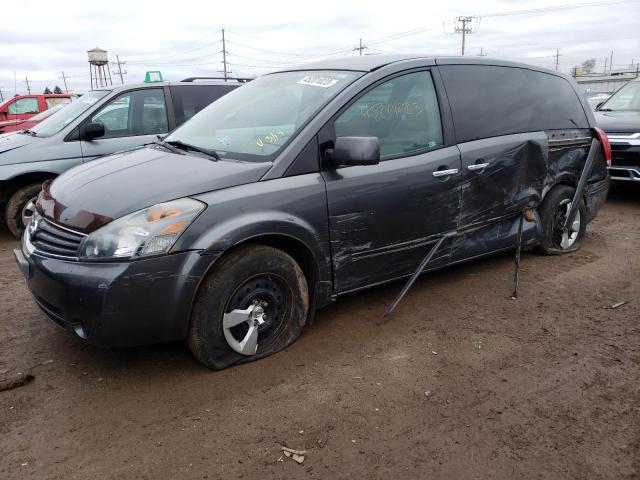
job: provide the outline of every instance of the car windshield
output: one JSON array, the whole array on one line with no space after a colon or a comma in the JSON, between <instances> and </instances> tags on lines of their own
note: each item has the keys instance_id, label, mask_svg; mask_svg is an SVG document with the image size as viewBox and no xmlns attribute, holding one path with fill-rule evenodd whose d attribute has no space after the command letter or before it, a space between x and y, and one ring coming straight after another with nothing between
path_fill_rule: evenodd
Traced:
<instances>
[{"instance_id":1,"label":"car windshield","mask_svg":"<svg viewBox=\"0 0 640 480\"><path fill-rule=\"evenodd\" d=\"M640 110L640 81L634 81L628 83L614 94L611 98L602 105L599 110L603 111Z\"/></svg>"},{"instance_id":2,"label":"car windshield","mask_svg":"<svg viewBox=\"0 0 640 480\"><path fill-rule=\"evenodd\" d=\"M58 111L35 126L30 129L38 136L45 137L52 136L60 131L82 114L99 100L110 92L107 90L95 90L87 93L77 100L71 103L66 105Z\"/></svg>"},{"instance_id":3,"label":"car windshield","mask_svg":"<svg viewBox=\"0 0 640 480\"><path fill-rule=\"evenodd\" d=\"M270 161L301 128L322 108L334 97L361 74L356 72L334 71L297 71L265 75L227 94L204 109L166 138L166 142L178 142L207 150L215 150L222 158L229 157L240 160L253 161Z\"/></svg>"}]
</instances>

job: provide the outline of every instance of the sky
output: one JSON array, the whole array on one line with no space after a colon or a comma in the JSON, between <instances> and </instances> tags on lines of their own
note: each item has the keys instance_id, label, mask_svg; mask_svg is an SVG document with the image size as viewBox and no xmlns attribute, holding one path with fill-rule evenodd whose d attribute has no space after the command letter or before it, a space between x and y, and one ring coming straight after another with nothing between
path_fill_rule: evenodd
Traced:
<instances>
[{"instance_id":1,"label":"sky","mask_svg":"<svg viewBox=\"0 0 640 480\"><path fill-rule=\"evenodd\" d=\"M633 62L640 62L640 0L536 0L454 0L436 3L423 0L365 1L326 0L318 2L284 0L276 2L248 0L236 1L125 1L93 2L69 0L52 8L51 1L21 0L0 5L0 89L4 97L27 92L26 77L34 94L57 85L64 89L62 74L64 70L69 90L84 92L91 89L87 51L97 46L108 51L109 60L115 62L117 54L125 63L124 83L140 83L148 70L160 70L165 80L177 81L190 76L220 76L222 68L221 30L225 28L226 50L232 76L251 77L292 65L329 57L357 55L360 38L365 48L363 54L403 53L452 56L461 54L461 35L455 32L457 16L475 16L470 25L473 32L466 36L466 55L515 60L555 69L558 50L558 69L565 73L589 58L596 58L596 71L601 71L613 52L613 69L627 68ZM111 64L113 85L121 83L116 66Z\"/></svg>"}]
</instances>

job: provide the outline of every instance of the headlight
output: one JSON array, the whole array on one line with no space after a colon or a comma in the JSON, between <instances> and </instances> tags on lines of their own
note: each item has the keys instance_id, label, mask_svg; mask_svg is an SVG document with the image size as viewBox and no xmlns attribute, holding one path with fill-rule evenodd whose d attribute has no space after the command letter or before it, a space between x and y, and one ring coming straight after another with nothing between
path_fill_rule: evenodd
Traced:
<instances>
[{"instance_id":1,"label":"headlight","mask_svg":"<svg viewBox=\"0 0 640 480\"><path fill-rule=\"evenodd\" d=\"M123 258L142 257L155 254L166 253L173 245L180 235L200 212L206 207L203 203L189 198L185 198L163 203L157 204L117 219L92 233L85 240L81 249L81 257L86 259Z\"/></svg>"}]
</instances>

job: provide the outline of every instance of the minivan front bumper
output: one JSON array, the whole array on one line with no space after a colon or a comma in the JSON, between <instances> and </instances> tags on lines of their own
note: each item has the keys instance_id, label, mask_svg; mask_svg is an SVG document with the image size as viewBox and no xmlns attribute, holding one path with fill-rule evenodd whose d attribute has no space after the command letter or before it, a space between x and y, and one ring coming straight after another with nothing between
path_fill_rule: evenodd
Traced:
<instances>
[{"instance_id":1,"label":"minivan front bumper","mask_svg":"<svg viewBox=\"0 0 640 480\"><path fill-rule=\"evenodd\" d=\"M91 344L108 347L119 347L186 339L192 303L201 280L217 256L197 251L185 252L126 262L81 262L50 258L26 250L24 246L13 251L17 262L26 280L27 285L36 303L57 326L72 331Z\"/></svg>"}]
</instances>

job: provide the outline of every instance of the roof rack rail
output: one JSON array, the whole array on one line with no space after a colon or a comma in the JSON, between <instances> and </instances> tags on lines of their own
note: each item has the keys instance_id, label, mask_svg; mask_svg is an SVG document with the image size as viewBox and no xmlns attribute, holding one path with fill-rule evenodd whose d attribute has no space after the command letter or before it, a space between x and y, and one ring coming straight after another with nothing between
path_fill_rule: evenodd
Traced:
<instances>
[{"instance_id":1,"label":"roof rack rail","mask_svg":"<svg viewBox=\"0 0 640 480\"><path fill-rule=\"evenodd\" d=\"M189 77L182 80L180 81L183 82L193 82L197 80L221 80L226 81L231 80L236 81L240 83L246 83L254 79L250 78L230 77L225 78L223 77Z\"/></svg>"}]
</instances>

